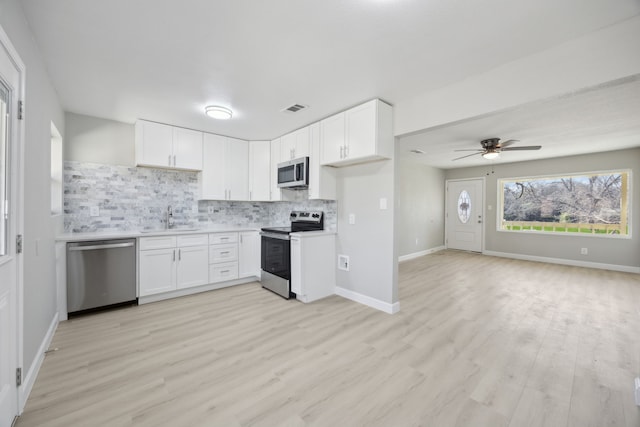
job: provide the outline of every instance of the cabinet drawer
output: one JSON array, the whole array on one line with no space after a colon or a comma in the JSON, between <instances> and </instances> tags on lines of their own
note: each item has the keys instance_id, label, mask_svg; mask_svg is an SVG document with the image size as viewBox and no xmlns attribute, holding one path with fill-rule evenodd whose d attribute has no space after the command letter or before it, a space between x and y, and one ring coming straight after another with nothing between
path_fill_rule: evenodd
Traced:
<instances>
[{"instance_id":1,"label":"cabinet drawer","mask_svg":"<svg viewBox=\"0 0 640 427\"><path fill-rule=\"evenodd\" d=\"M228 263L215 264L209 266L209 282L212 283L220 282L237 279L238 277L238 262L232 262Z\"/></svg>"},{"instance_id":2,"label":"cabinet drawer","mask_svg":"<svg viewBox=\"0 0 640 427\"><path fill-rule=\"evenodd\" d=\"M192 235L181 235L177 236L177 247L200 246L206 246L208 242L208 236L205 234L196 234Z\"/></svg>"},{"instance_id":3,"label":"cabinet drawer","mask_svg":"<svg viewBox=\"0 0 640 427\"><path fill-rule=\"evenodd\" d=\"M155 237L145 237L139 239L139 250L163 249L174 248L176 245L176 236L157 236Z\"/></svg>"},{"instance_id":4,"label":"cabinet drawer","mask_svg":"<svg viewBox=\"0 0 640 427\"><path fill-rule=\"evenodd\" d=\"M221 244L236 243L238 240L238 233L216 233L214 234L209 234L209 244L212 245L217 244Z\"/></svg>"},{"instance_id":5,"label":"cabinet drawer","mask_svg":"<svg viewBox=\"0 0 640 427\"><path fill-rule=\"evenodd\" d=\"M214 263L226 262L233 261L237 261L238 257L238 248L237 244L231 244L227 245L214 245L209 247L209 262L213 264Z\"/></svg>"}]
</instances>

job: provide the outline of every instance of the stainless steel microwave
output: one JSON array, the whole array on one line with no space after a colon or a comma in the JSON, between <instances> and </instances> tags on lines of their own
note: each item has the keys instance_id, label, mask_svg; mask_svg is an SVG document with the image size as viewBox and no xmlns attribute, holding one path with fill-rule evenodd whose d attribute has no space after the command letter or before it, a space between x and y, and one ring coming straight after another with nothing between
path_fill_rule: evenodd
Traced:
<instances>
[{"instance_id":1,"label":"stainless steel microwave","mask_svg":"<svg viewBox=\"0 0 640 427\"><path fill-rule=\"evenodd\" d=\"M309 157L302 157L284 162L278 164L277 171L277 184L279 188L300 189L308 188L309 162Z\"/></svg>"}]
</instances>

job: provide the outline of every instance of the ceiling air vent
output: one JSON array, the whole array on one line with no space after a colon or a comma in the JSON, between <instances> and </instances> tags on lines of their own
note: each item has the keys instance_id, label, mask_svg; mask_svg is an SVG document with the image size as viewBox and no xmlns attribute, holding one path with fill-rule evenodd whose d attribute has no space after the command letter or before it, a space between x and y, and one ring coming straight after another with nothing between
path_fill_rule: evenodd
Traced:
<instances>
[{"instance_id":1,"label":"ceiling air vent","mask_svg":"<svg viewBox=\"0 0 640 427\"><path fill-rule=\"evenodd\" d=\"M304 109L308 108L309 107L301 104L294 104L280 111L288 113L296 113Z\"/></svg>"}]
</instances>

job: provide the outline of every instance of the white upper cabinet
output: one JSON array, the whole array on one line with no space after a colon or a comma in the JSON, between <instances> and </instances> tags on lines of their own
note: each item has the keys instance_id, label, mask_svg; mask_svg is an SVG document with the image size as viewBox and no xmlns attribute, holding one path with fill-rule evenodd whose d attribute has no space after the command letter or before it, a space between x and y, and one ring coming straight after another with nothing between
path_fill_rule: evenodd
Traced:
<instances>
[{"instance_id":1,"label":"white upper cabinet","mask_svg":"<svg viewBox=\"0 0 640 427\"><path fill-rule=\"evenodd\" d=\"M226 175L226 152L227 138L222 136L210 134L205 134L203 148L203 167L202 171L199 175L200 199L211 200L227 200Z\"/></svg>"},{"instance_id":2,"label":"white upper cabinet","mask_svg":"<svg viewBox=\"0 0 640 427\"><path fill-rule=\"evenodd\" d=\"M321 146L321 165L331 165L342 160L345 143L345 120L346 114L342 112L321 121L320 124Z\"/></svg>"},{"instance_id":3,"label":"white upper cabinet","mask_svg":"<svg viewBox=\"0 0 640 427\"><path fill-rule=\"evenodd\" d=\"M201 170L203 166L202 156L203 154L203 133L201 132L188 129L174 127L173 132L173 145L174 167L181 169Z\"/></svg>"},{"instance_id":4,"label":"white upper cabinet","mask_svg":"<svg viewBox=\"0 0 640 427\"><path fill-rule=\"evenodd\" d=\"M212 134L204 134L203 159L203 168L199 177L200 199L209 200L248 200L248 155L249 147L247 141L230 138Z\"/></svg>"},{"instance_id":5,"label":"white upper cabinet","mask_svg":"<svg viewBox=\"0 0 640 427\"><path fill-rule=\"evenodd\" d=\"M392 106L376 99L321 121L321 165L342 166L383 159L389 159L393 157L393 151Z\"/></svg>"},{"instance_id":6,"label":"white upper cabinet","mask_svg":"<svg viewBox=\"0 0 640 427\"><path fill-rule=\"evenodd\" d=\"M277 184L277 166L280 161L281 145L281 139L280 138L271 141L271 153L270 180L270 185L271 201L281 201L281 191Z\"/></svg>"},{"instance_id":7,"label":"white upper cabinet","mask_svg":"<svg viewBox=\"0 0 640 427\"><path fill-rule=\"evenodd\" d=\"M196 131L148 121L138 120L135 125L135 146L136 164L142 166L194 170L202 170L202 155L203 133Z\"/></svg>"},{"instance_id":8,"label":"white upper cabinet","mask_svg":"<svg viewBox=\"0 0 640 427\"><path fill-rule=\"evenodd\" d=\"M309 127L310 146L309 163L309 180L308 195L309 199L313 199L336 200L336 180L335 176L336 172L335 168L320 165L320 123L315 123Z\"/></svg>"},{"instance_id":9,"label":"white upper cabinet","mask_svg":"<svg viewBox=\"0 0 640 427\"><path fill-rule=\"evenodd\" d=\"M228 195L227 200L249 200L249 172L248 168L249 160L249 145L248 141L231 138L227 138L227 153L225 161L226 165L226 172Z\"/></svg>"},{"instance_id":10,"label":"white upper cabinet","mask_svg":"<svg viewBox=\"0 0 640 427\"><path fill-rule=\"evenodd\" d=\"M280 138L280 162L294 159L309 156L310 152L309 133L309 126L306 127L288 134Z\"/></svg>"},{"instance_id":11,"label":"white upper cabinet","mask_svg":"<svg viewBox=\"0 0 640 427\"><path fill-rule=\"evenodd\" d=\"M249 200L254 201L270 201L271 183L270 184L271 174L271 145L270 141L249 141Z\"/></svg>"}]
</instances>

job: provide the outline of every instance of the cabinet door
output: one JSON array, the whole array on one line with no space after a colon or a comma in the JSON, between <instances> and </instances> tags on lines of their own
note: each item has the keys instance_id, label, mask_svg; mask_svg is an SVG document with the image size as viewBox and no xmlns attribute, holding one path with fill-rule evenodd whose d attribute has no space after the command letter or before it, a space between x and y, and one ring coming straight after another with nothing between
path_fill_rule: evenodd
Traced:
<instances>
[{"instance_id":1,"label":"cabinet door","mask_svg":"<svg viewBox=\"0 0 640 427\"><path fill-rule=\"evenodd\" d=\"M174 167L181 169L198 170L202 170L203 163L202 159L203 153L203 133L189 129L179 128L174 128L173 143Z\"/></svg>"},{"instance_id":2,"label":"cabinet door","mask_svg":"<svg viewBox=\"0 0 640 427\"><path fill-rule=\"evenodd\" d=\"M225 170L227 161L226 156L226 137L210 134L205 134L203 144L203 166L202 171L199 175L200 199L221 200L226 200L226 175Z\"/></svg>"},{"instance_id":3,"label":"cabinet door","mask_svg":"<svg viewBox=\"0 0 640 427\"><path fill-rule=\"evenodd\" d=\"M270 201L270 176L271 156L270 141L251 141L249 144L249 200L256 201Z\"/></svg>"},{"instance_id":4,"label":"cabinet door","mask_svg":"<svg viewBox=\"0 0 640 427\"><path fill-rule=\"evenodd\" d=\"M277 185L277 165L280 160L280 144L281 140L280 138L271 141L271 155L270 178L270 185L271 201L281 201L281 193L280 189Z\"/></svg>"},{"instance_id":5,"label":"cabinet door","mask_svg":"<svg viewBox=\"0 0 640 427\"><path fill-rule=\"evenodd\" d=\"M176 289L176 268L175 249L158 249L154 250L139 251L139 296L146 296L171 291Z\"/></svg>"},{"instance_id":6,"label":"cabinet door","mask_svg":"<svg viewBox=\"0 0 640 427\"><path fill-rule=\"evenodd\" d=\"M295 138L294 158L298 158L303 157L310 156L310 126L294 131Z\"/></svg>"},{"instance_id":7,"label":"cabinet door","mask_svg":"<svg viewBox=\"0 0 640 427\"><path fill-rule=\"evenodd\" d=\"M240 232L239 253L239 277L260 276L260 237L258 231L250 231L248 232Z\"/></svg>"},{"instance_id":8,"label":"cabinet door","mask_svg":"<svg viewBox=\"0 0 640 427\"><path fill-rule=\"evenodd\" d=\"M173 167L173 127L168 125L138 120L135 126L135 148L136 164L138 165L164 167L164 168Z\"/></svg>"},{"instance_id":9,"label":"cabinet door","mask_svg":"<svg viewBox=\"0 0 640 427\"><path fill-rule=\"evenodd\" d=\"M191 247L177 248L178 256L176 279L176 284L178 289L192 287L202 285L209 283L209 279L208 246L195 246Z\"/></svg>"},{"instance_id":10,"label":"cabinet door","mask_svg":"<svg viewBox=\"0 0 640 427\"><path fill-rule=\"evenodd\" d=\"M227 138L227 148L226 171L227 183L226 187L228 192L227 200L249 200L248 190L249 188L249 176L248 172L249 154L249 148L248 141L230 138Z\"/></svg>"},{"instance_id":11,"label":"cabinet door","mask_svg":"<svg viewBox=\"0 0 640 427\"><path fill-rule=\"evenodd\" d=\"M336 200L336 189L335 168L327 166L320 166L320 127L319 123L313 123L309 128L310 149L309 158L309 180L308 195L309 199L313 199Z\"/></svg>"},{"instance_id":12,"label":"cabinet door","mask_svg":"<svg viewBox=\"0 0 640 427\"><path fill-rule=\"evenodd\" d=\"M280 138L280 154L279 159L277 163L287 161L295 158L296 138L295 132L285 135Z\"/></svg>"},{"instance_id":13,"label":"cabinet door","mask_svg":"<svg viewBox=\"0 0 640 427\"><path fill-rule=\"evenodd\" d=\"M346 111L346 143L347 147L344 157L350 159L371 156L377 154L376 113L377 101L373 100L364 104Z\"/></svg>"},{"instance_id":14,"label":"cabinet door","mask_svg":"<svg viewBox=\"0 0 640 427\"><path fill-rule=\"evenodd\" d=\"M321 148L321 165L330 164L341 161L345 142L345 114L344 112L330 117L320 122Z\"/></svg>"}]
</instances>

